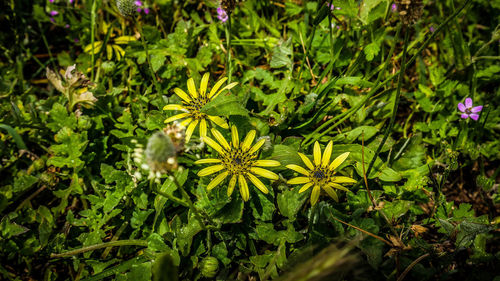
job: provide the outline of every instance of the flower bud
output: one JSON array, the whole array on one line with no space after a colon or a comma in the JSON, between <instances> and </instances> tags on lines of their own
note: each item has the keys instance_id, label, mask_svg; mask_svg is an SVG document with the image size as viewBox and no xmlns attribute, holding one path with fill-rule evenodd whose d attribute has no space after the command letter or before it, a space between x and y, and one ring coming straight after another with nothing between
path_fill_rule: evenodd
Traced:
<instances>
[{"instance_id":1,"label":"flower bud","mask_svg":"<svg viewBox=\"0 0 500 281\"><path fill-rule=\"evenodd\" d=\"M218 271L219 264L218 259L214 257L208 256L203 259L200 264L201 270L202 275L207 278L211 278L215 277Z\"/></svg>"},{"instance_id":2,"label":"flower bud","mask_svg":"<svg viewBox=\"0 0 500 281\"><path fill-rule=\"evenodd\" d=\"M176 149L170 137L162 132L158 132L149 138L145 152L146 160L151 171L155 173L160 172L162 173L177 167L176 154Z\"/></svg>"},{"instance_id":3,"label":"flower bud","mask_svg":"<svg viewBox=\"0 0 500 281\"><path fill-rule=\"evenodd\" d=\"M117 8L121 15L125 17L129 17L133 15L134 12L136 12L137 6L134 0L117 0L116 3Z\"/></svg>"}]
</instances>

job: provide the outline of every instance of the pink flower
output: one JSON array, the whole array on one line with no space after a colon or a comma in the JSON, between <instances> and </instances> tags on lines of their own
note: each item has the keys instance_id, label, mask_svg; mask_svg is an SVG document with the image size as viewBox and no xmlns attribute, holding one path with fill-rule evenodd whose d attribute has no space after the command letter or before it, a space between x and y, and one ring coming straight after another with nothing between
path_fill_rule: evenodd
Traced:
<instances>
[{"instance_id":1,"label":"pink flower","mask_svg":"<svg viewBox=\"0 0 500 281\"><path fill-rule=\"evenodd\" d=\"M394 2L391 6L391 10L392 12L396 12L397 10L397 6Z\"/></svg>"},{"instance_id":2,"label":"pink flower","mask_svg":"<svg viewBox=\"0 0 500 281\"><path fill-rule=\"evenodd\" d=\"M48 13L52 16L52 17L57 15L60 13L57 11L53 10Z\"/></svg>"},{"instance_id":3,"label":"pink flower","mask_svg":"<svg viewBox=\"0 0 500 281\"><path fill-rule=\"evenodd\" d=\"M228 16L226 12L222 7L218 7L217 10L217 18L224 23L228 20Z\"/></svg>"},{"instance_id":4,"label":"pink flower","mask_svg":"<svg viewBox=\"0 0 500 281\"><path fill-rule=\"evenodd\" d=\"M476 121L479 119L479 114L476 113L478 113L482 110L483 106L479 106L473 107L473 102L471 98L466 98L465 102L465 106L462 102L458 104L458 109L462 112L461 117L461 118L466 119L470 117L472 119Z\"/></svg>"}]
</instances>

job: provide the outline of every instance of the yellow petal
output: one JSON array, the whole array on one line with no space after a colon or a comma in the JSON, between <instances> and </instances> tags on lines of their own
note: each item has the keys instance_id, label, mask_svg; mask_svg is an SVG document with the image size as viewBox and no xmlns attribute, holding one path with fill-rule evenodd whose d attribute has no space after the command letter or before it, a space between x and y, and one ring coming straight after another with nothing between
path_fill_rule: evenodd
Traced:
<instances>
[{"instance_id":1,"label":"yellow petal","mask_svg":"<svg viewBox=\"0 0 500 281\"><path fill-rule=\"evenodd\" d=\"M198 124L199 121L198 120L194 120L193 122L189 124L188 128L186 129L185 138L185 142L188 143L194 131L194 130Z\"/></svg>"},{"instance_id":2,"label":"yellow petal","mask_svg":"<svg viewBox=\"0 0 500 281\"><path fill-rule=\"evenodd\" d=\"M180 122L179 125L182 127L186 127L193 119L191 118L187 118L189 119L186 119Z\"/></svg>"},{"instance_id":3,"label":"yellow petal","mask_svg":"<svg viewBox=\"0 0 500 281\"><path fill-rule=\"evenodd\" d=\"M180 97L180 98L186 102L191 102L191 98L181 89L179 88L175 88L174 91L175 94Z\"/></svg>"},{"instance_id":4,"label":"yellow petal","mask_svg":"<svg viewBox=\"0 0 500 281\"><path fill-rule=\"evenodd\" d=\"M308 171L302 167L294 164L288 164L290 165L286 165L286 167L292 170L307 176L309 175L309 171Z\"/></svg>"},{"instance_id":5,"label":"yellow petal","mask_svg":"<svg viewBox=\"0 0 500 281\"><path fill-rule=\"evenodd\" d=\"M342 176L335 176L337 177L333 177L332 182L337 183L357 183L357 181L351 178Z\"/></svg>"},{"instance_id":6,"label":"yellow petal","mask_svg":"<svg viewBox=\"0 0 500 281\"><path fill-rule=\"evenodd\" d=\"M307 177L297 177L293 178L287 181L287 184L304 184L310 182L310 179Z\"/></svg>"},{"instance_id":7,"label":"yellow petal","mask_svg":"<svg viewBox=\"0 0 500 281\"><path fill-rule=\"evenodd\" d=\"M227 85L222 89L210 98L213 99L217 97L217 96L225 90L228 90L232 88L238 84L238 82L234 82L232 83Z\"/></svg>"},{"instance_id":8,"label":"yellow petal","mask_svg":"<svg viewBox=\"0 0 500 281\"><path fill-rule=\"evenodd\" d=\"M322 166L328 166L332 152L333 145L333 141L330 141L327 145L323 153L322 161L321 161Z\"/></svg>"},{"instance_id":9,"label":"yellow petal","mask_svg":"<svg viewBox=\"0 0 500 281\"><path fill-rule=\"evenodd\" d=\"M225 129L229 129L229 127L227 123L223 118L216 116L208 116L210 115L206 116L213 122L220 127L224 128Z\"/></svg>"},{"instance_id":10,"label":"yellow petal","mask_svg":"<svg viewBox=\"0 0 500 281\"><path fill-rule=\"evenodd\" d=\"M115 51L115 53L117 61L121 60L121 56L122 57L124 52L122 48L123 54L118 48L122 49L117 45L112 45L112 46Z\"/></svg>"},{"instance_id":11,"label":"yellow petal","mask_svg":"<svg viewBox=\"0 0 500 281\"><path fill-rule=\"evenodd\" d=\"M240 193L244 201L248 201L249 197L249 194L248 185L244 176L240 174L238 178L239 187L240 189Z\"/></svg>"},{"instance_id":12,"label":"yellow petal","mask_svg":"<svg viewBox=\"0 0 500 281\"><path fill-rule=\"evenodd\" d=\"M254 167L253 167L249 170L253 173L260 176L273 180L278 180L279 178L280 177L276 174L268 170L262 168Z\"/></svg>"},{"instance_id":13,"label":"yellow petal","mask_svg":"<svg viewBox=\"0 0 500 281\"><path fill-rule=\"evenodd\" d=\"M314 206L318 200L320 193L320 187L317 185L316 184L313 188L311 195L311 205Z\"/></svg>"},{"instance_id":14,"label":"yellow petal","mask_svg":"<svg viewBox=\"0 0 500 281\"><path fill-rule=\"evenodd\" d=\"M258 151L265 142L265 139L262 139L258 141L248 152L249 154L253 154Z\"/></svg>"},{"instance_id":15,"label":"yellow petal","mask_svg":"<svg viewBox=\"0 0 500 281\"><path fill-rule=\"evenodd\" d=\"M265 194L269 193L268 192L268 190L266 186L256 177L252 174L251 173L247 173L246 175L255 186L261 191Z\"/></svg>"},{"instance_id":16,"label":"yellow petal","mask_svg":"<svg viewBox=\"0 0 500 281\"><path fill-rule=\"evenodd\" d=\"M238 148L239 146L239 140L238 131L236 127L237 126L233 126L235 125L231 126L232 143L234 148Z\"/></svg>"},{"instance_id":17,"label":"yellow petal","mask_svg":"<svg viewBox=\"0 0 500 281\"><path fill-rule=\"evenodd\" d=\"M207 135L207 124L205 119L201 119L200 124L200 136L203 137Z\"/></svg>"},{"instance_id":18,"label":"yellow petal","mask_svg":"<svg viewBox=\"0 0 500 281\"><path fill-rule=\"evenodd\" d=\"M219 184L227 177L228 173L226 170L225 172L224 172L220 174L216 177L209 183L207 187L207 191L209 191L211 190Z\"/></svg>"},{"instance_id":19,"label":"yellow petal","mask_svg":"<svg viewBox=\"0 0 500 281\"><path fill-rule=\"evenodd\" d=\"M191 96L191 97L196 98L198 97L198 93L197 93L195 85L194 80L193 78L189 78L187 82L188 90L188 91Z\"/></svg>"},{"instance_id":20,"label":"yellow petal","mask_svg":"<svg viewBox=\"0 0 500 281\"><path fill-rule=\"evenodd\" d=\"M329 186L323 186L323 188L330 197L332 197L336 202L340 201L338 199L338 197L335 191Z\"/></svg>"},{"instance_id":21,"label":"yellow petal","mask_svg":"<svg viewBox=\"0 0 500 281\"><path fill-rule=\"evenodd\" d=\"M218 153L223 154L225 153L221 146L215 142L215 141L210 138L206 136L204 138L203 136L203 141L209 145L211 147L217 151Z\"/></svg>"},{"instance_id":22,"label":"yellow petal","mask_svg":"<svg viewBox=\"0 0 500 281\"><path fill-rule=\"evenodd\" d=\"M216 165L208 167L207 167L201 170L196 174L201 177L209 175L217 172L223 169L224 169L224 165Z\"/></svg>"},{"instance_id":23,"label":"yellow petal","mask_svg":"<svg viewBox=\"0 0 500 281\"><path fill-rule=\"evenodd\" d=\"M310 182L308 183L307 183L300 188L299 193L301 193L309 189L309 188L314 184Z\"/></svg>"},{"instance_id":24,"label":"yellow petal","mask_svg":"<svg viewBox=\"0 0 500 281\"><path fill-rule=\"evenodd\" d=\"M216 82L216 83L212 89L211 90L208 96L209 99L213 97L217 92L218 90L224 82L228 79L227 77L223 77L223 78Z\"/></svg>"},{"instance_id":25,"label":"yellow petal","mask_svg":"<svg viewBox=\"0 0 500 281\"><path fill-rule=\"evenodd\" d=\"M336 158L332 162L329 167L330 170L334 170L335 169L339 166L345 161L348 156L350 152L346 152L340 155Z\"/></svg>"},{"instance_id":26,"label":"yellow petal","mask_svg":"<svg viewBox=\"0 0 500 281\"><path fill-rule=\"evenodd\" d=\"M330 186L334 188L348 192L349 192L349 190L343 186L335 183L329 183L328 186Z\"/></svg>"},{"instance_id":27,"label":"yellow petal","mask_svg":"<svg viewBox=\"0 0 500 281\"><path fill-rule=\"evenodd\" d=\"M301 158L304 163L310 170L314 170L314 167L312 163L307 156L299 152L298 154Z\"/></svg>"},{"instance_id":28,"label":"yellow petal","mask_svg":"<svg viewBox=\"0 0 500 281\"><path fill-rule=\"evenodd\" d=\"M206 159L201 159L194 162L194 164L204 164L215 163L219 163L223 161L219 159L208 158Z\"/></svg>"},{"instance_id":29,"label":"yellow petal","mask_svg":"<svg viewBox=\"0 0 500 281\"><path fill-rule=\"evenodd\" d=\"M114 39L114 42L117 44L126 44L131 41L136 41L136 38L133 36L119 36Z\"/></svg>"},{"instance_id":30,"label":"yellow petal","mask_svg":"<svg viewBox=\"0 0 500 281\"><path fill-rule=\"evenodd\" d=\"M228 151L232 150L231 149L229 145L226 140L220 132L214 128L211 129L212 134L216 139L223 147L225 149Z\"/></svg>"},{"instance_id":31,"label":"yellow petal","mask_svg":"<svg viewBox=\"0 0 500 281\"><path fill-rule=\"evenodd\" d=\"M319 143L316 141L314 145L313 154L314 162L316 166L322 165L321 164L321 149Z\"/></svg>"},{"instance_id":32,"label":"yellow petal","mask_svg":"<svg viewBox=\"0 0 500 281\"><path fill-rule=\"evenodd\" d=\"M227 192L227 196L230 197L231 197L233 191L237 180L237 176L235 175L233 175L229 183Z\"/></svg>"},{"instance_id":33,"label":"yellow petal","mask_svg":"<svg viewBox=\"0 0 500 281\"><path fill-rule=\"evenodd\" d=\"M109 60L111 60L113 54L113 50L112 46L108 44L107 46L106 44L106 48L107 58Z\"/></svg>"},{"instance_id":34,"label":"yellow petal","mask_svg":"<svg viewBox=\"0 0 500 281\"><path fill-rule=\"evenodd\" d=\"M187 110L184 107L184 106L177 104L169 104L165 106L164 105L163 110Z\"/></svg>"},{"instance_id":35,"label":"yellow petal","mask_svg":"<svg viewBox=\"0 0 500 281\"><path fill-rule=\"evenodd\" d=\"M199 92L200 90L200 96L203 97L206 92L208 84L210 74L208 72L204 74L201 80L200 87Z\"/></svg>"},{"instance_id":36,"label":"yellow petal","mask_svg":"<svg viewBox=\"0 0 500 281\"><path fill-rule=\"evenodd\" d=\"M241 145L243 151L247 151L250 148L252 143L255 138L256 132L255 130L251 130L246 136L242 143L242 147Z\"/></svg>"},{"instance_id":37,"label":"yellow petal","mask_svg":"<svg viewBox=\"0 0 500 281\"><path fill-rule=\"evenodd\" d=\"M259 160L255 161L254 165L260 167L276 167L280 166L280 162L273 160Z\"/></svg>"},{"instance_id":38,"label":"yellow petal","mask_svg":"<svg viewBox=\"0 0 500 281\"><path fill-rule=\"evenodd\" d=\"M170 117L165 120L164 123L168 123L173 121L187 117L191 114L188 113L180 113L182 114L178 114Z\"/></svg>"}]
</instances>

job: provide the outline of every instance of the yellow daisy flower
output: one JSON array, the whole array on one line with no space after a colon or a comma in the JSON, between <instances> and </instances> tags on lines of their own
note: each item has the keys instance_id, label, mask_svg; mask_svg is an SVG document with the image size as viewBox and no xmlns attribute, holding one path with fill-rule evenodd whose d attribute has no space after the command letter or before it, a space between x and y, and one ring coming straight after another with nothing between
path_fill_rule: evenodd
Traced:
<instances>
[{"instance_id":1,"label":"yellow daisy flower","mask_svg":"<svg viewBox=\"0 0 500 281\"><path fill-rule=\"evenodd\" d=\"M267 187L258 179L256 175L264 177L272 180L276 180L280 177L276 174L260 167L275 167L280 166L280 162L273 160L257 160L258 156L258 151L264 143L266 139L262 139L252 146L254 140L256 135L256 130L251 130L241 143L239 139L237 128L233 125L231 128L232 141L228 143L221 133L215 129L211 130L212 134L219 143L208 137L202 139L211 147L219 153L218 159L202 159L195 162L195 164L217 164L203 169L198 172L198 176L203 177L222 171L208 184L207 188L208 192L221 183L226 177L231 176L228 187L227 194L230 197L238 180L240 193L244 201L248 201L249 197L249 192L247 179L251 181L257 188L265 194L269 193Z\"/></svg>"},{"instance_id":2,"label":"yellow daisy flower","mask_svg":"<svg viewBox=\"0 0 500 281\"><path fill-rule=\"evenodd\" d=\"M198 123L200 126L199 132L201 137L206 136L207 130L207 123L211 122L227 130L229 127L225 120L218 116L212 116L201 112L201 110L204 105L212 100L225 90L229 90L238 84L238 82L234 82L227 85L221 89L220 88L227 79L227 77L221 78L208 93L207 89L209 78L209 73L205 73L202 78L199 90L197 90L193 78L188 79L187 86L189 94L179 88L174 88L174 93L182 99L182 104L171 104L167 105L162 109L167 110L177 110L185 112L167 118L164 122L167 123L180 119L184 119L180 124L187 127L185 142L187 143L190 139Z\"/></svg>"},{"instance_id":3,"label":"yellow daisy flower","mask_svg":"<svg viewBox=\"0 0 500 281\"><path fill-rule=\"evenodd\" d=\"M302 160L309 170L297 165L287 165L286 167L303 175L289 180L286 182L289 184L305 184L300 188L299 193L306 191L313 185L313 189L311 195L311 205L315 205L319 197L321 189L325 190L328 195L338 202L338 197L333 188L348 191L350 191L339 183L356 183L357 181L351 178L343 176L335 176L336 172L335 169L341 165L345 161L349 154L348 152L342 154L329 163L332 152L333 142L331 141L328 143L322 157L319 143L316 141L314 145L314 149L313 153L314 163L305 155L301 153L298 153Z\"/></svg>"}]
</instances>

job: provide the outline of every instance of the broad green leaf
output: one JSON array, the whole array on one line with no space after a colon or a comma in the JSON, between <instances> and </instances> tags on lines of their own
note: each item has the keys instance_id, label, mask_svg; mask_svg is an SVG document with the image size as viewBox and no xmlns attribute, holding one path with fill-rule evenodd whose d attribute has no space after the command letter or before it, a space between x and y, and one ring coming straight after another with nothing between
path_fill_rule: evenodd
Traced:
<instances>
[{"instance_id":1,"label":"broad green leaf","mask_svg":"<svg viewBox=\"0 0 500 281\"><path fill-rule=\"evenodd\" d=\"M217 116L228 116L235 115L248 116L248 111L242 104L242 100L234 95L227 95L227 93L222 93L216 98L205 105L200 111L206 114Z\"/></svg>"}]
</instances>

